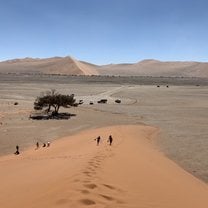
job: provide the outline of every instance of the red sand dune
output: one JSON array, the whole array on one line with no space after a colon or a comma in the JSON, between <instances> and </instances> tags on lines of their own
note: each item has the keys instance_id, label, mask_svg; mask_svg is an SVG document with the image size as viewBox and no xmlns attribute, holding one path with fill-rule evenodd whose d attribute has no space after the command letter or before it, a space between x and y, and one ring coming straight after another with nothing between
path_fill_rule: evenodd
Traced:
<instances>
[{"instance_id":1,"label":"red sand dune","mask_svg":"<svg viewBox=\"0 0 208 208\"><path fill-rule=\"evenodd\" d=\"M36 73L53 74L57 74L76 75L88 75L97 74L96 70L91 66L83 63L79 62L73 58L69 57L63 57L65 58L59 57L52 57L54 58L38 59L29 58L21 59L17 59L0 62L0 72L5 73Z\"/></svg>"},{"instance_id":2,"label":"red sand dune","mask_svg":"<svg viewBox=\"0 0 208 208\"><path fill-rule=\"evenodd\" d=\"M33 149L23 152L18 156L6 156L0 158L0 165L1 169L0 174L1 181L0 192L0 203L2 208L12 208L17 207L26 208L30 207L34 208L39 207L49 208L56 207L93 207L100 208L109 207L138 208L142 207L149 208L208 208L208 189L207 185L190 175L164 156L152 144L152 140L156 137L158 131L155 127L141 126L116 126L84 131L74 136L64 138L55 142L48 148ZM112 147L108 145L107 139L110 133L114 139ZM97 147L94 139L99 135L102 137L101 144Z\"/></svg>"}]
</instances>

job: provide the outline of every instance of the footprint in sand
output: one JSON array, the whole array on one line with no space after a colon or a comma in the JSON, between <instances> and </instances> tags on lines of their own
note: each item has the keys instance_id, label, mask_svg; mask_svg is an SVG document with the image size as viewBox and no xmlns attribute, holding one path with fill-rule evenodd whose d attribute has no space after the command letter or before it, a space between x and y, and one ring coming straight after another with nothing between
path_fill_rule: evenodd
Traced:
<instances>
[{"instance_id":1,"label":"footprint in sand","mask_svg":"<svg viewBox=\"0 0 208 208\"><path fill-rule=\"evenodd\" d=\"M92 159L97 162L100 162L106 157L102 156L96 156Z\"/></svg>"},{"instance_id":2,"label":"footprint in sand","mask_svg":"<svg viewBox=\"0 0 208 208\"><path fill-rule=\"evenodd\" d=\"M98 168L99 166L99 164L92 164L91 166L95 168Z\"/></svg>"},{"instance_id":3,"label":"footprint in sand","mask_svg":"<svg viewBox=\"0 0 208 208\"><path fill-rule=\"evenodd\" d=\"M112 197L106 195L100 194L99 194L101 197L109 201L113 201L116 200Z\"/></svg>"},{"instance_id":4,"label":"footprint in sand","mask_svg":"<svg viewBox=\"0 0 208 208\"><path fill-rule=\"evenodd\" d=\"M95 201L94 201L90 199L82 199L80 200L79 200L82 204L87 205L92 205L96 204Z\"/></svg>"},{"instance_id":5,"label":"footprint in sand","mask_svg":"<svg viewBox=\"0 0 208 208\"><path fill-rule=\"evenodd\" d=\"M102 184L103 186L111 190L114 190L121 193L124 193L125 191L119 188L117 188L111 185L107 184Z\"/></svg>"},{"instance_id":6,"label":"footprint in sand","mask_svg":"<svg viewBox=\"0 0 208 208\"><path fill-rule=\"evenodd\" d=\"M94 162L100 163L102 160L102 158L96 158L95 157Z\"/></svg>"},{"instance_id":7,"label":"footprint in sand","mask_svg":"<svg viewBox=\"0 0 208 208\"><path fill-rule=\"evenodd\" d=\"M85 171L82 173L89 177L92 177L92 173L88 171Z\"/></svg>"},{"instance_id":8,"label":"footprint in sand","mask_svg":"<svg viewBox=\"0 0 208 208\"><path fill-rule=\"evenodd\" d=\"M116 188L112 186L107 184L103 184L103 186L107 187L108 189L115 190Z\"/></svg>"},{"instance_id":9,"label":"footprint in sand","mask_svg":"<svg viewBox=\"0 0 208 208\"><path fill-rule=\"evenodd\" d=\"M83 171L84 174L90 174L92 172L87 171Z\"/></svg>"},{"instance_id":10,"label":"footprint in sand","mask_svg":"<svg viewBox=\"0 0 208 208\"><path fill-rule=\"evenodd\" d=\"M97 185L95 184L85 184L84 186L89 189L93 189L97 188Z\"/></svg>"},{"instance_id":11,"label":"footprint in sand","mask_svg":"<svg viewBox=\"0 0 208 208\"><path fill-rule=\"evenodd\" d=\"M90 167L86 168L90 171L95 172L94 168Z\"/></svg>"}]
</instances>

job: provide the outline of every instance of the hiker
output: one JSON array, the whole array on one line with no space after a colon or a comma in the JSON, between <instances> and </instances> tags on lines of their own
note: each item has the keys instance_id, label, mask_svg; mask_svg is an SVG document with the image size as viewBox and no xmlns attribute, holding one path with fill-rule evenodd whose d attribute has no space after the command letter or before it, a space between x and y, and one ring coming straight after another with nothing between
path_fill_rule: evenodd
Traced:
<instances>
[{"instance_id":1,"label":"hiker","mask_svg":"<svg viewBox=\"0 0 208 208\"><path fill-rule=\"evenodd\" d=\"M18 155L19 153L20 155L19 150L19 146L17 144L16 148L16 152L14 154Z\"/></svg>"},{"instance_id":2,"label":"hiker","mask_svg":"<svg viewBox=\"0 0 208 208\"><path fill-rule=\"evenodd\" d=\"M50 145L50 142L47 142L47 147L51 146Z\"/></svg>"},{"instance_id":3,"label":"hiker","mask_svg":"<svg viewBox=\"0 0 208 208\"><path fill-rule=\"evenodd\" d=\"M40 148L39 147L39 143L37 141L36 145L36 149Z\"/></svg>"},{"instance_id":4,"label":"hiker","mask_svg":"<svg viewBox=\"0 0 208 208\"><path fill-rule=\"evenodd\" d=\"M46 147L46 145L47 144L43 143L43 147Z\"/></svg>"},{"instance_id":5,"label":"hiker","mask_svg":"<svg viewBox=\"0 0 208 208\"><path fill-rule=\"evenodd\" d=\"M101 137L99 136L95 139L97 142L97 147L99 145Z\"/></svg>"},{"instance_id":6,"label":"hiker","mask_svg":"<svg viewBox=\"0 0 208 208\"><path fill-rule=\"evenodd\" d=\"M112 144L113 140L112 135L110 135L108 140L110 147Z\"/></svg>"}]
</instances>

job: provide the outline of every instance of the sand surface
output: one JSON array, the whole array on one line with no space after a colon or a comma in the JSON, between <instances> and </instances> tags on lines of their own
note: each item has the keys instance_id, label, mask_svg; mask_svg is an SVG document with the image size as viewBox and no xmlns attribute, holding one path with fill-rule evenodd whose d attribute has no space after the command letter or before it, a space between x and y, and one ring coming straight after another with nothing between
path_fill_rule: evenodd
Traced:
<instances>
[{"instance_id":1,"label":"sand surface","mask_svg":"<svg viewBox=\"0 0 208 208\"><path fill-rule=\"evenodd\" d=\"M4 156L0 158L0 165L1 169L0 174L1 181L0 192L0 201L1 207L7 208L22 207L51 207L101 207L156 208L174 208L185 207L194 208L198 207L203 208L208 207L208 186L183 170L157 150L152 143L158 133L158 129L152 127L140 125L125 125L123 126L113 126L83 131L78 134L55 141L49 148L31 149L23 152L18 156L13 155L9 156ZM110 133L114 139L112 147L108 145L107 139ZM102 139L98 147L94 140L99 134Z\"/></svg>"}]
</instances>

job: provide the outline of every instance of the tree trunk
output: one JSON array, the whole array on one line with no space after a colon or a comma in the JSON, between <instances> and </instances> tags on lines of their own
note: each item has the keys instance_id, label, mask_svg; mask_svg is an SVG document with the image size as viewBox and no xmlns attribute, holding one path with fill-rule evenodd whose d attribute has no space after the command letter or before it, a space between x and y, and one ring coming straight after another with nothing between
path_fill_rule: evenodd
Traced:
<instances>
[{"instance_id":1,"label":"tree trunk","mask_svg":"<svg viewBox=\"0 0 208 208\"><path fill-rule=\"evenodd\" d=\"M57 115L60 107L58 104L57 109Z\"/></svg>"},{"instance_id":2,"label":"tree trunk","mask_svg":"<svg viewBox=\"0 0 208 208\"><path fill-rule=\"evenodd\" d=\"M55 108L54 113L54 114L58 114L58 113L60 106L59 105L55 105L54 108Z\"/></svg>"},{"instance_id":3,"label":"tree trunk","mask_svg":"<svg viewBox=\"0 0 208 208\"><path fill-rule=\"evenodd\" d=\"M47 110L47 113L49 113L51 109L51 105L50 104Z\"/></svg>"}]
</instances>

